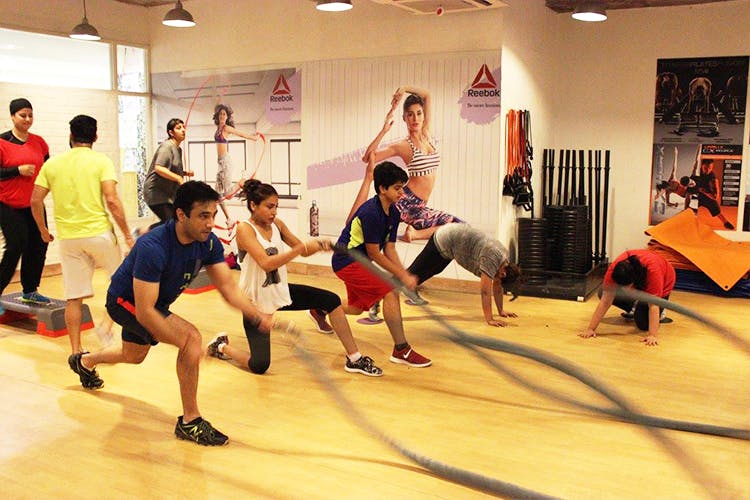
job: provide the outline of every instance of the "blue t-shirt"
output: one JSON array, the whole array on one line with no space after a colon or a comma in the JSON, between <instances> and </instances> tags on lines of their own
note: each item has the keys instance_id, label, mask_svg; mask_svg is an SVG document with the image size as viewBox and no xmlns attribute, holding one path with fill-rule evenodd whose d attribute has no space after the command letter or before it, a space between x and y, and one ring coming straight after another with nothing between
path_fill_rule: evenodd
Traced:
<instances>
[{"instance_id":1,"label":"blue t-shirt","mask_svg":"<svg viewBox=\"0 0 750 500\"><path fill-rule=\"evenodd\" d=\"M223 246L213 232L206 242L195 242L185 245L181 244L177 238L174 219L170 221L157 227L138 239L129 254L112 276L108 294L121 298L135 305L133 282L133 278L152 283L159 283L159 294L155 305L156 309L165 312L197 275L202 266L216 264L224 261Z\"/></svg>"},{"instance_id":2,"label":"blue t-shirt","mask_svg":"<svg viewBox=\"0 0 750 500\"><path fill-rule=\"evenodd\" d=\"M346 246L349 250L357 251L367 256L366 244L378 244L381 252L385 246L386 242L396 242L398 226L400 219L400 213L395 204L391 205L387 214L385 212L377 195L364 203L359 207L350 221L343 230L337 242L338 245ZM332 260L333 272L337 271L355 261L346 255L334 253Z\"/></svg>"}]
</instances>

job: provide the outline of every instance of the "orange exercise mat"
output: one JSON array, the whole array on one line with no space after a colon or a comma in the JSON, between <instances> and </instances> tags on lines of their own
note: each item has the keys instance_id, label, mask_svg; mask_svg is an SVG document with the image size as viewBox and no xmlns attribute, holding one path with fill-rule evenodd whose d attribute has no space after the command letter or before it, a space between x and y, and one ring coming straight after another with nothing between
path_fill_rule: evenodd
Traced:
<instances>
[{"instance_id":1,"label":"orange exercise mat","mask_svg":"<svg viewBox=\"0 0 750 500\"><path fill-rule=\"evenodd\" d=\"M701 222L693 212L688 209L645 231L645 233L663 245L670 247L684 256L692 262L723 289L728 290L750 270L750 242L738 242L729 240L715 233L713 229Z\"/></svg>"}]
</instances>

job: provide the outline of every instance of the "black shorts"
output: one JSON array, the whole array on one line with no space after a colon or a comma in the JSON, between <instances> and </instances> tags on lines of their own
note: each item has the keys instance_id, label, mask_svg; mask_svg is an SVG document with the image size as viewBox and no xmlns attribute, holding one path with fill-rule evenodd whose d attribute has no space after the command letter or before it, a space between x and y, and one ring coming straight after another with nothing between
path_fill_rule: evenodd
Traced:
<instances>
[{"instance_id":1,"label":"black shorts","mask_svg":"<svg viewBox=\"0 0 750 500\"><path fill-rule=\"evenodd\" d=\"M145 327L138 322L135 316L135 308L133 304L119 297L115 297L109 294L107 294L106 309L113 321L122 326L122 340L128 342L140 345L156 345L159 343L148 331ZM172 314L168 311L160 311L166 317Z\"/></svg>"}]
</instances>

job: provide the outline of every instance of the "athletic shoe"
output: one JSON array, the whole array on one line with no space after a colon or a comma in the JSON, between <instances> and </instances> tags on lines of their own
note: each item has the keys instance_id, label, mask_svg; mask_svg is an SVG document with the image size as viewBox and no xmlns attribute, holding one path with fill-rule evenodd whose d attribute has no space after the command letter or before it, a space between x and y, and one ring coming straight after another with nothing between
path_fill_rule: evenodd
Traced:
<instances>
[{"instance_id":1,"label":"athletic shoe","mask_svg":"<svg viewBox=\"0 0 750 500\"><path fill-rule=\"evenodd\" d=\"M317 330L321 333L329 334L334 333L333 327L326 321L326 314L324 311L316 309L311 309L307 312L314 323Z\"/></svg>"},{"instance_id":2,"label":"athletic shoe","mask_svg":"<svg viewBox=\"0 0 750 500\"><path fill-rule=\"evenodd\" d=\"M665 324L672 323L673 319L666 316L666 309L665 309L661 311L660 316L660 322L661 324Z\"/></svg>"},{"instance_id":3,"label":"athletic shoe","mask_svg":"<svg viewBox=\"0 0 750 500\"><path fill-rule=\"evenodd\" d=\"M380 306L379 302L377 302L369 309L368 314L368 319L372 322L381 322L381 318L377 315L379 314Z\"/></svg>"},{"instance_id":4,"label":"athletic shoe","mask_svg":"<svg viewBox=\"0 0 750 500\"><path fill-rule=\"evenodd\" d=\"M219 348L221 344L229 345L229 341L228 338L224 332L222 332L211 340L207 347L207 354L210 356L215 357L222 360L227 360L232 359L226 355L219 351Z\"/></svg>"},{"instance_id":5,"label":"athletic shoe","mask_svg":"<svg viewBox=\"0 0 750 500\"><path fill-rule=\"evenodd\" d=\"M28 293L24 293L21 298L21 301L25 303L44 305L50 304L51 300L47 297L40 294L36 291Z\"/></svg>"},{"instance_id":6,"label":"athletic shoe","mask_svg":"<svg viewBox=\"0 0 750 500\"><path fill-rule=\"evenodd\" d=\"M413 350L408 344L405 348L399 351L394 347L393 353L390 357L390 362L404 364L414 367L426 367L431 365L432 361Z\"/></svg>"},{"instance_id":7,"label":"athletic shoe","mask_svg":"<svg viewBox=\"0 0 750 500\"><path fill-rule=\"evenodd\" d=\"M218 430L212 427L210 423L201 417L199 417L188 423L183 422L183 416L178 417L175 429L175 436L180 439L191 441L204 446L219 446L227 444L229 438Z\"/></svg>"},{"instance_id":8,"label":"athletic shoe","mask_svg":"<svg viewBox=\"0 0 750 500\"><path fill-rule=\"evenodd\" d=\"M634 316L637 302L635 302L629 311L621 313L622 317L628 320L630 320L634 319Z\"/></svg>"},{"instance_id":9,"label":"athletic shoe","mask_svg":"<svg viewBox=\"0 0 750 500\"><path fill-rule=\"evenodd\" d=\"M68 361L70 367L79 377L81 383L84 388L94 390L103 387L104 383L102 379L98 375L95 369L88 369L83 366L81 360L83 354L86 353L79 352L69 356Z\"/></svg>"},{"instance_id":10,"label":"athletic shoe","mask_svg":"<svg viewBox=\"0 0 750 500\"><path fill-rule=\"evenodd\" d=\"M363 356L353 363L348 357L345 364L345 371L353 373L361 373L367 376L378 377L383 375L382 369L374 365L374 361L368 356Z\"/></svg>"},{"instance_id":11,"label":"athletic shoe","mask_svg":"<svg viewBox=\"0 0 750 500\"><path fill-rule=\"evenodd\" d=\"M418 306L426 305L430 303L429 302L419 295L419 294L416 290L412 292L415 296L415 299L409 298L407 298L405 302L409 305Z\"/></svg>"}]
</instances>

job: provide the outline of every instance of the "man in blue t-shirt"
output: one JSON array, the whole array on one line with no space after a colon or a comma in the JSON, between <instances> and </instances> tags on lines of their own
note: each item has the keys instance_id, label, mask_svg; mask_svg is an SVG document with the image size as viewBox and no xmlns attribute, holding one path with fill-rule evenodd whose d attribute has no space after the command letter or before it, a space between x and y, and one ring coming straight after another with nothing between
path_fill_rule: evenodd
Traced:
<instances>
[{"instance_id":1,"label":"man in blue t-shirt","mask_svg":"<svg viewBox=\"0 0 750 500\"><path fill-rule=\"evenodd\" d=\"M359 207L349 221L338 239L337 245L346 247L349 251L361 253L395 276L410 289L416 289L416 278L404 268L396 251L395 246L400 215L395 203L402 195L408 177L405 171L393 163L386 161L377 165L373 170L374 186L377 194ZM347 314L360 314L382 298L384 318L395 344L390 361L416 367L428 367L432 361L414 351L406 340L403 327L398 291L392 289L389 284L375 276L364 267L346 254L335 253L331 260L334 273L345 282L347 293L347 304L343 307ZM375 156L370 154L370 169Z\"/></svg>"},{"instance_id":2,"label":"man in blue t-shirt","mask_svg":"<svg viewBox=\"0 0 750 500\"><path fill-rule=\"evenodd\" d=\"M222 445L229 441L227 437L202 418L197 403L198 368L203 352L201 335L194 325L168 310L170 306L197 275L200 269L205 266L211 282L230 305L242 311L246 318L266 331L270 330L268 320L264 320L248 298L241 292L224 261L223 247L212 231L220 195L204 182L191 181L180 185L175 196L175 219L158 227L137 240L134 247L112 277L107 297L106 308L113 320L122 326L122 344L94 353L79 353L71 355L68 361L72 370L78 374L84 388L97 389L104 386L94 367L101 363L142 363L151 346L163 342L178 346L177 371L184 414L178 418L175 431L176 437L205 445Z\"/></svg>"}]
</instances>

